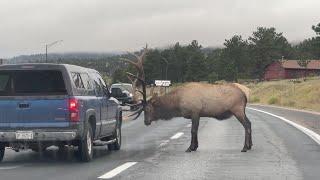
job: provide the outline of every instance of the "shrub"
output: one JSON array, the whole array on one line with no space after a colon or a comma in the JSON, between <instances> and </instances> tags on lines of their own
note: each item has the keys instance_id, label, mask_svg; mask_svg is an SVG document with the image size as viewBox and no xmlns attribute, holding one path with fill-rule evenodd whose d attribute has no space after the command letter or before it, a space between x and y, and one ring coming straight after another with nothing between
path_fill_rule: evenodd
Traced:
<instances>
[{"instance_id":1,"label":"shrub","mask_svg":"<svg viewBox=\"0 0 320 180\"><path fill-rule=\"evenodd\" d=\"M251 102L255 103L256 102L260 102L260 99L258 97L254 96L251 98Z\"/></svg>"},{"instance_id":2,"label":"shrub","mask_svg":"<svg viewBox=\"0 0 320 180\"><path fill-rule=\"evenodd\" d=\"M278 98L273 96L268 100L268 104L275 104L279 102Z\"/></svg>"}]
</instances>

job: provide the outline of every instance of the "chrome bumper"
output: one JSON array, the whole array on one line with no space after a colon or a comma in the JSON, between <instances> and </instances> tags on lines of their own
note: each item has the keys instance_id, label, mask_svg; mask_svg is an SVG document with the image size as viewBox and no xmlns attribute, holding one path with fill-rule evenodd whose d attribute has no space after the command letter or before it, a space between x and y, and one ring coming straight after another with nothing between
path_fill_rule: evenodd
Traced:
<instances>
[{"instance_id":1,"label":"chrome bumper","mask_svg":"<svg viewBox=\"0 0 320 180\"><path fill-rule=\"evenodd\" d=\"M35 131L30 130L33 132L33 138L31 139L16 139L16 131L0 131L0 142L4 142L21 141L69 141L74 140L77 136L77 132L75 131L45 131L33 130Z\"/></svg>"}]
</instances>

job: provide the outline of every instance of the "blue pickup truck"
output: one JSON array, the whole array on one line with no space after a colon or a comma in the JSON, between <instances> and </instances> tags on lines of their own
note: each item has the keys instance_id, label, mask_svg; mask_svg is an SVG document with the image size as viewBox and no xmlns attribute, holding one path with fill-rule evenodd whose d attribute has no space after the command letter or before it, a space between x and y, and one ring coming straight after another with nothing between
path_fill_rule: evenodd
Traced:
<instances>
[{"instance_id":1,"label":"blue pickup truck","mask_svg":"<svg viewBox=\"0 0 320 180\"><path fill-rule=\"evenodd\" d=\"M93 152L92 147L95 141L99 140L108 146L108 150L119 150L121 146L121 135L122 111L117 100L111 96L110 91L98 72L95 70L73 65L61 64L26 64L0 65L0 162L3 159L6 147L18 151L22 149L31 149L38 152L45 150L49 146L55 145L61 148L67 145L78 146L79 156L80 160L87 162L92 160Z\"/></svg>"}]
</instances>

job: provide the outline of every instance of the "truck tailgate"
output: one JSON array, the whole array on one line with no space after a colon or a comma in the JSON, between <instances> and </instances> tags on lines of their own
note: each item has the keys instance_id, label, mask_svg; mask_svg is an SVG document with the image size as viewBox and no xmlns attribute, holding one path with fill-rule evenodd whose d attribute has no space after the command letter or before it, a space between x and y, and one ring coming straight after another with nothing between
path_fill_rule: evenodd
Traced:
<instances>
[{"instance_id":1,"label":"truck tailgate","mask_svg":"<svg viewBox=\"0 0 320 180\"><path fill-rule=\"evenodd\" d=\"M0 100L0 127L21 128L39 128L44 127L48 128L53 127L67 127L69 126L68 102L68 98L49 98L43 99L35 97L36 98L31 98L20 100Z\"/></svg>"},{"instance_id":2,"label":"truck tailgate","mask_svg":"<svg viewBox=\"0 0 320 180\"><path fill-rule=\"evenodd\" d=\"M29 70L0 70L0 128L10 127L11 128L42 128L67 127L69 126L68 101L68 94L65 86L63 73L59 70L39 70L33 69L31 65Z\"/></svg>"}]
</instances>

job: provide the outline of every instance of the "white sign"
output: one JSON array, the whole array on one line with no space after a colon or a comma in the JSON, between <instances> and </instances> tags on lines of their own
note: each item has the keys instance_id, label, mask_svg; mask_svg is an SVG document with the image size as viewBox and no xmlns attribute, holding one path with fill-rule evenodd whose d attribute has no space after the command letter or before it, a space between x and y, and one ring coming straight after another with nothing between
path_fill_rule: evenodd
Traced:
<instances>
[{"instance_id":1,"label":"white sign","mask_svg":"<svg viewBox=\"0 0 320 180\"><path fill-rule=\"evenodd\" d=\"M171 85L171 81L169 80L155 80L155 84L156 86L160 86L167 87Z\"/></svg>"},{"instance_id":2,"label":"white sign","mask_svg":"<svg viewBox=\"0 0 320 180\"><path fill-rule=\"evenodd\" d=\"M16 135L16 139L18 140L23 139L21 140L33 139L33 132L31 131L18 131L14 134Z\"/></svg>"}]
</instances>

